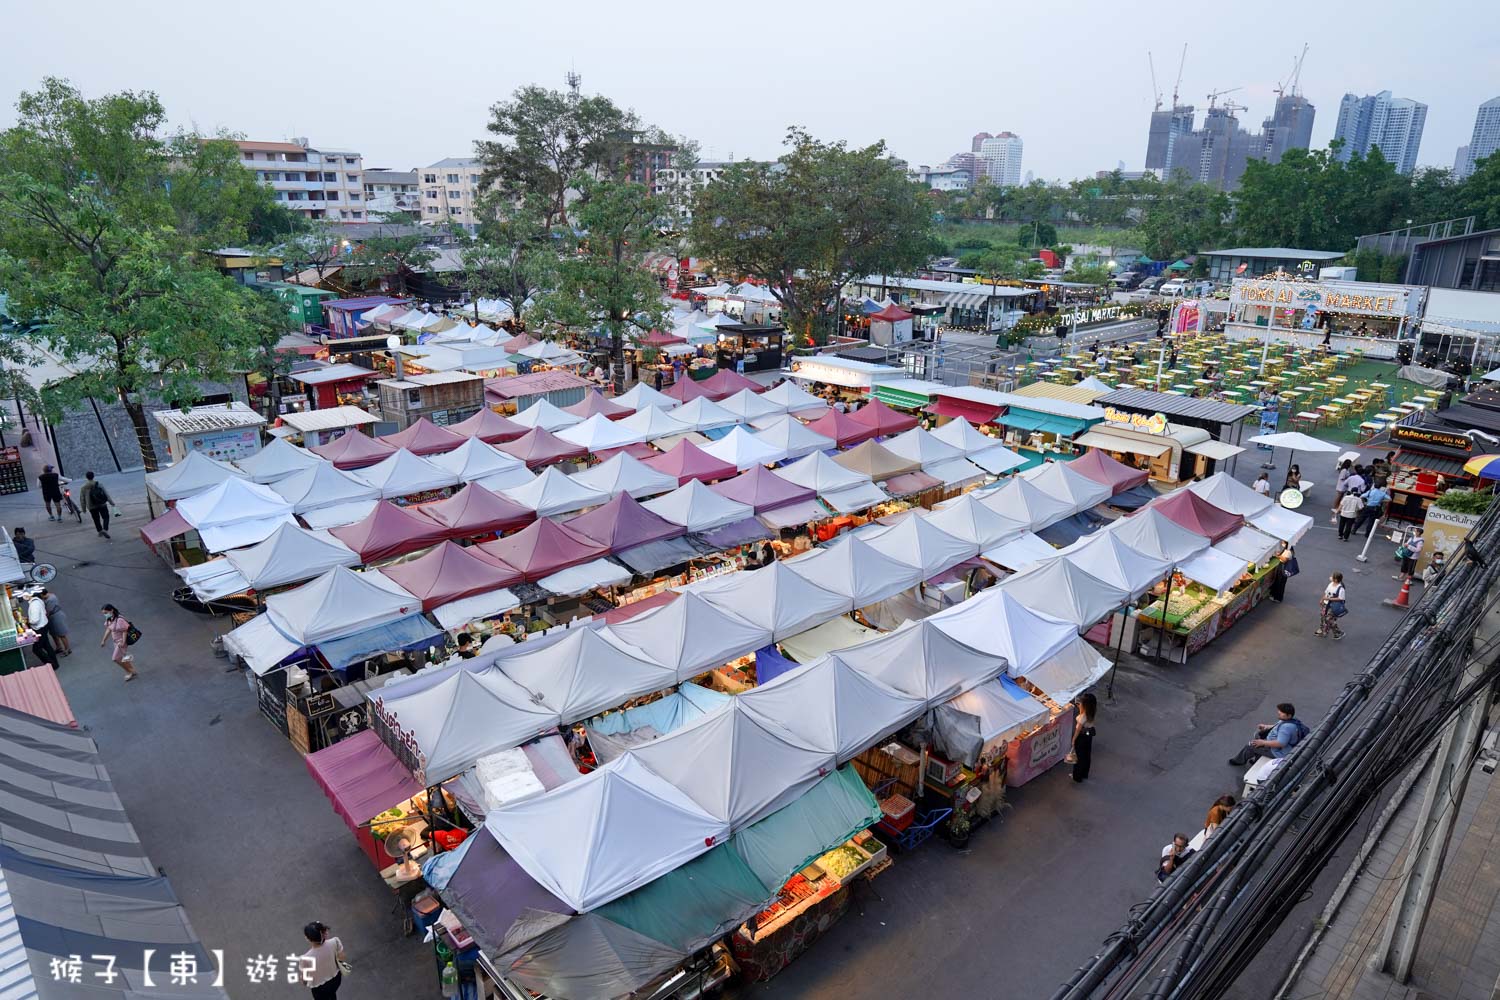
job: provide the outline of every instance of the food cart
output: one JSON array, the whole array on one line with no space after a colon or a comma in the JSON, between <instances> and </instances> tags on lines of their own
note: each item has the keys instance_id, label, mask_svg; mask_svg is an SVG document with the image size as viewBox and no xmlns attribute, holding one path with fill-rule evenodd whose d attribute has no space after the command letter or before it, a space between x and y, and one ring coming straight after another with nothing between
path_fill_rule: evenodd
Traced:
<instances>
[{"instance_id":1,"label":"food cart","mask_svg":"<svg viewBox=\"0 0 1500 1000\"><path fill-rule=\"evenodd\" d=\"M1185 665L1188 659L1231 628L1246 614L1262 602L1269 592L1275 574L1281 571L1279 560L1272 559L1266 563L1249 566L1224 589L1218 590L1189 579L1179 572L1174 575L1170 596L1166 596L1166 583L1153 587L1151 603L1138 611L1136 641L1140 655Z\"/></svg>"},{"instance_id":2,"label":"food cart","mask_svg":"<svg viewBox=\"0 0 1500 1000\"><path fill-rule=\"evenodd\" d=\"M1463 434L1426 425L1397 425L1390 428L1390 442L1399 446L1393 459L1387 518L1421 525L1433 500L1452 486L1472 487L1476 480L1464 472L1463 466L1472 455L1473 441Z\"/></svg>"},{"instance_id":3,"label":"food cart","mask_svg":"<svg viewBox=\"0 0 1500 1000\"><path fill-rule=\"evenodd\" d=\"M778 325L746 324L734 324L717 327L717 367L746 372L775 371L782 367L784 329Z\"/></svg>"}]
</instances>

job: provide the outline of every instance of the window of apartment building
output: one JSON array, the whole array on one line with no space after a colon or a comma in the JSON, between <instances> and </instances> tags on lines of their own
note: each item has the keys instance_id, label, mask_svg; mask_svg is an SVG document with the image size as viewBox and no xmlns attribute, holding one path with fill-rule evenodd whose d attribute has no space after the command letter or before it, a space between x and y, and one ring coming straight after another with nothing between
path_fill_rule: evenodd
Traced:
<instances>
[{"instance_id":1,"label":"window of apartment building","mask_svg":"<svg viewBox=\"0 0 1500 1000\"><path fill-rule=\"evenodd\" d=\"M324 197L328 200L339 200L339 191L335 189L331 189L324 192Z\"/></svg>"},{"instance_id":2,"label":"window of apartment building","mask_svg":"<svg viewBox=\"0 0 1500 1000\"><path fill-rule=\"evenodd\" d=\"M435 199L439 196L439 191L435 189L428 189L426 192L426 196L430 199Z\"/></svg>"},{"instance_id":3,"label":"window of apartment building","mask_svg":"<svg viewBox=\"0 0 1500 1000\"><path fill-rule=\"evenodd\" d=\"M278 194L285 194L286 200L293 201L300 201L304 200L305 192L299 191L292 191L288 192L278 192Z\"/></svg>"},{"instance_id":4,"label":"window of apartment building","mask_svg":"<svg viewBox=\"0 0 1500 1000\"><path fill-rule=\"evenodd\" d=\"M344 157L344 163L351 165L357 163L357 157L349 156Z\"/></svg>"},{"instance_id":5,"label":"window of apartment building","mask_svg":"<svg viewBox=\"0 0 1500 1000\"><path fill-rule=\"evenodd\" d=\"M451 189L447 192L450 200L459 200L461 196L461 191Z\"/></svg>"},{"instance_id":6,"label":"window of apartment building","mask_svg":"<svg viewBox=\"0 0 1500 1000\"><path fill-rule=\"evenodd\" d=\"M453 216L459 216L462 212L462 208L457 206L449 207L449 214Z\"/></svg>"},{"instance_id":7,"label":"window of apartment building","mask_svg":"<svg viewBox=\"0 0 1500 1000\"><path fill-rule=\"evenodd\" d=\"M439 210L437 206L427 206L427 214L431 215L435 215L439 214Z\"/></svg>"},{"instance_id":8,"label":"window of apartment building","mask_svg":"<svg viewBox=\"0 0 1500 1000\"><path fill-rule=\"evenodd\" d=\"M447 183L452 184L458 184L460 175L453 173L447 174Z\"/></svg>"},{"instance_id":9,"label":"window of apartment building","mask_svg":"<svg viewBox=\"0 0 1500 1000\"><path fill-rule=\"evenodd\" d=\"M437 181L437 176L434 174L423 174L423 183L430 184L435 184Z\"/></svg>"},{"instance_id":10,"label":"window of apartment building","mask_svg":"<svg viewBox=\"0 0 1500 1000\"><path fill-rule=\"evenodd\" d=\"M470 177L470 183L475 186L478 186L480 182L480 174L471 174Z\"/></svg>"},{"instance_id":11,"label":"window of apartment building","mask_svg":"<svg viewBox=\"0 0 1500 1000\"><path fill-rule=\"evenodd\" d=\"M356 210L350 213L353 219L361 219L363 216L363 212Z\"/></svg>"},{"instance_id":12,"label":"window of apartment building","mask_svg":"<svg viewBox=\"0 0 1500 1000\"><path fill-rule=\"evenodd\" d=\"M359 183L360 179L358 174L354 174L346 174L346 180L348 183L355 184Z\"/></svg>"},{"instance_id":13,"label":"window of apartment building","mask_svg":"<svg viewBox=\"0 0 1500 1000\"><path fill-rule=\"evenodd\" d=\"M358 192L351 192L349 196L349 200L357 201L362 199L362 195Z\"/></svg>"},{"instance_id":14,"label":"window of apartment building","mask_svg":"<svg viewBox=\"0 0 1500 1000\"><path fill-rule=\"evenodd\" d=\"M294 162L307 163L308 159L306 153L287 153L285 159L289 162Z\"/></svg>"},{"instance_id":15,"label":"window of apartment building","mask_svg":"<svg viewBox=\"0 0 1500 1000\"><path fill-rule=\"evenodd\" d=\"M321 174L321 179L325 182L336 182L338 178L337 173L325 172Z\"/></svg>"}]
</instances>

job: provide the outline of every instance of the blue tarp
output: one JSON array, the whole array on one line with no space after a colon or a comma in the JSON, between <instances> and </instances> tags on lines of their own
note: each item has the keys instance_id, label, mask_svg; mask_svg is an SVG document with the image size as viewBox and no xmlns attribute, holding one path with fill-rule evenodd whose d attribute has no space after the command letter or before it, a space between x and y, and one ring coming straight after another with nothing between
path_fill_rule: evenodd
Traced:
<instances>
[{"instance_id":1,"label":"blue tarp","mask_svg":"<svg viewBox=\"0 0 1500 1000\"><path fill-rule=\"evenodd\" d=\"M416 614L337 639L317 644L315 649L333 670L339 670L390 651L422 649L445 644L445 632L422 615Z\"/></svg>"},{"instance_id":2,"label":"blue tarp","mask_svg":"<svg viewBox=\"0 0 1500 1000\"><path fill-rule=\"evenodd\" d=\"M589 730L606 735L623 734L649 726L661 735L675 731L729 700L732 696L690 683L685 683L675 692L651 703L593 718L586 723Z\"/></svg>"},{"instance_id":3,"label":"blue tarp","mask_svg":"<svg viewBox=\"0 0 1500 1000\"><path fill-rule=\"evenodd\" d=\"M1162 495L1156 491L1148 484L1140 484L1113 496L1107 501L1108 505L1124 510L1136 510Z\"/></svg>"},{"instance_id":4,"label":"blue tarp","mask_svg":"<svg viewBox=\"0 0 1500 1000\"><path fill-rule=\"evenodd\" d=\"M1087 511L1083 511L1073 515L1036 532L1043 540L1055 546L1064 547L1097 530L1104 521Z\"/></svg>"},{"instance_id":5,"label":"blue tarp","mask_svg":"<svg viewBox=\"0 0 1500 1000\"><path fill-rule=\"evenodd\" d=\"M756 673L758 685L763 685L784 673L796 668L801 665L782 656L774 644L756 650Z\"/></svg>"}]
</instances>

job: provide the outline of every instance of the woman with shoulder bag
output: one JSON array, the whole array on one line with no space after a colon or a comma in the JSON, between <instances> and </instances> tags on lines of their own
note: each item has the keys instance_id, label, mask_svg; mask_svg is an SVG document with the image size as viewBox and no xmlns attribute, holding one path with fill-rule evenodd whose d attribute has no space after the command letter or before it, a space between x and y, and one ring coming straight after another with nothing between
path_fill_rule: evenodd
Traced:
<instances>
[{"instance_id":1,"label":"woman with shoulder bag","mask_svg":"<svg viewBox=\"0 0 1500 1000\"><path fill-rule=\"evenodd\" d=\"M1286 542L1282 542L1282 550L1276 557L1278 565L1273 575L1267 596L1278 603L1283 603L1287 581L1301 571L1295 553L1295 549Z\"/></svg>"},{"instance_id":2,"label":"woman with shoulder bag","mask_svg":"<svg viewBox=\"0 0 1500 1000\"><path fill-rule=\"evenodd\" d=\"M134 659L128 648L140 639L141 632L120 614L117 608L110 604L104 604L102 610L105 626L100 644L102 648L108 640L113 642L112 660L120 666L125 673L125 682L133 681L137 676Z\"/></svg>"},{"instance_id":3,"label":"woman with shoulder bag","mask_svg":"<svg viewBox=\"0 0 1500 1000\"><path fill-rule=\"evenodd\" d=\"M331 935L328 926L315 920L304 927L304 935L311 946L302 957L303 978L314 1000L335 1000L344 972L351 970L341 940Z\"/></svg>"},{"instance_id":4,"label":"woman with shoulder bag","mask_svg":"<svg viewBox=\"0 0 1500 1000\"><path fill-rule=\"evenodd\" d=\"M1331 574L1329 583L1325 590L1321 600L1321 616L1319 628L1315 632L1316 636L1330 635L1335 639L1343 639L1344 633L1337 621L1347 613L1346 592L1343 582L1343 573L1335 571Z\"/></svg>"}]
</instances>

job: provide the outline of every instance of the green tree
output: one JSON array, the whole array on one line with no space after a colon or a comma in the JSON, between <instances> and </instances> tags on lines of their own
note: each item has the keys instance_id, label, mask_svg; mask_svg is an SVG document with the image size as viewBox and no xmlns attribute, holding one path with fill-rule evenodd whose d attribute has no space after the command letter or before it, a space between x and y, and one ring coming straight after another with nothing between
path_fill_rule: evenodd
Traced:
<instances>
[{"instance_id":1,"label":"green tree","mask_svg":"<svg viewBox=\"0 0 1500 1000\"><path fill-rule=\"evenodd\" d=\"M1174 260L1200 251L1218 248L1227 236L1230 205L1228 196L1205 185L1189 182L1180 177L1165 183L1146 181L1137 187L1142 203L1139 223L1146 253L1156 260Z\"/></svg>"},{"instance_id":2,"label":"green tree","mask_svg":"<svg viewBox=\"0 0 1500 1000\"><path fill-rule=\"evenodd\" d=\"M533 312L564 327L585 332L604 331L609 336L612 384L617 394L624 391L624 337L631 332L645 333L662 325L666 312L660 284L645 265L647 256L670 245L662 233L662 223L667 215L667 205L636 183L581 178L574 181L583 195L574 220L583 233L574 251L562 255L558 262L555 289L539 297Z\"/></svg>"},{"instance_id":3,"label":"green tree","mask_svg":"<svg viewBox=\"0 0 1500 1000\"><path fill-rule=\"evenodd\" d=\"M1089 264L1076 267L1066 272L1064 276L1065 280L1100 286L1107 285L1111 276L1109 268L1095 264Z\"/></svg>"},{"instance_id":4,"label":"green tree","mask_svg":"<svg viewBox=\"0 0 1500 1000\"><path fill-rule=\"evenodd\" d=\"M280 414L280 384L282 377L290 373L296 352L280 348L281 341L291 330L287 306L269 291L235 286L230 302L234 310L232 321L245 332L246 345L244 369L259 375L266 381L265 414L271 420Z\"/></svg>"},{"instance_id":5,"label":"green tree","mask_svg":"<svg viewBox=\"0 0 1500 1000\"><path fill-rule=\"evenodd\" d=\"M409 275L422 270L439 255L432 245L430 232L413 225L398 215L385 215L378 220L380 224L374 233L362 239L348 258L344 274L351 282L366 286L381 285L391 294L400 295L406 293Z\"/></svg>"},{"instance_id":6,"label":"green tree","mask_svg":"<svg viewBox=\"0 0 1500 1000\"><path fill-rule=\"evenodd\" d=\"M40 322L28 332L78 374L49 386L42 399L53 417L90 397L117 398L131 418L147 470L158 466L144 407L147 396L186 406L198 396L202 381L226 381L242 370L255 342L235 305L236 285L210 268L206 250L246 241L248 216L257 204L253 177L225 152L227 143L186 134L163 139L164 109L154 94L125 92L89 99L65 81L48 78L38 91L23 93L17 103L17 124L0 134L0 284L9 294L12 311Z\"/></svg>"},{"instance_id":7,"label":"green tree","mask_svg":"<svg viewBox=\"0 0 1500 1000\"><path fill-rule=\"evenodd\" d=\"M1472 214L1476 216L1476 226L1480 229L1500 228L1500 152L1477 162L1474 171L1462 183L1457 192L1457 200L1461 208L1456 214L1461 215Z\"/></svg>"},{"instance_id":8,"label":"green tree","mask_svg":"<svg viewBox=\"0 0 1500 1000\"><path fill-rule=\"evenodd\" d=\"M511 303L517 328L523 328L527 301L555 284L558 271L560 238L546 225L547 205L536 196L512 205L495 204L501 199L487 199L480 204L490 207L480 213L487 220L480 225L477 239L464 250L460 283L476 300L480 297L502 297Z\"/></svg>"},{"instance_id":9,"label":"green tree","mask_svg":"<svg viewBox=\"0 0 1500 1000\"><path fill-rule=\"evenodd\" d=\"M773 165L741 163L730 168L721 180L697 193L688 237L694 253L737 278L755 278L765 283L782 307L784 321L793 334L821 340L828 331L833 306L849 280L871 274L899 274L923 265L938 248L932 234L931 205L920 188L907 180L904 168L888 157L883 143L852 149L843 143L822 143L795 128L788 135L790 150Z\"/></svg>"},{"instance_id":10,"label":"green tree","mask_svg":"<svg viewBox=\"0 0 1500 1000\"><path fill-rule=\"evenodd\" d=\"M567 223L569 202L581 193L577 181L597 172L608 172L622 160L621 143L632 141L640 127L634 113L620 109L605 96L583 96L575 86L566 92L530 85L516 89L510 100L493 104L487 130L496 138L475 143L483 169L482 184L510 201L532 194L544 197L547 227Z\"/></svg>"},{"instance_id":11,"label":"green tree","mask_svg":"<svg viewBox=\"0 0 1500 1000\"><path fill-rule=\"evenodd\" d=\"M328 281L332 273L352 260L353 245L334 224L317 219L306 224L304 229L274 243L266 252L281 257L285 273L292 276L305 270L313 272L316 284L321 285Z\"/></svg>"}]
</instances>

